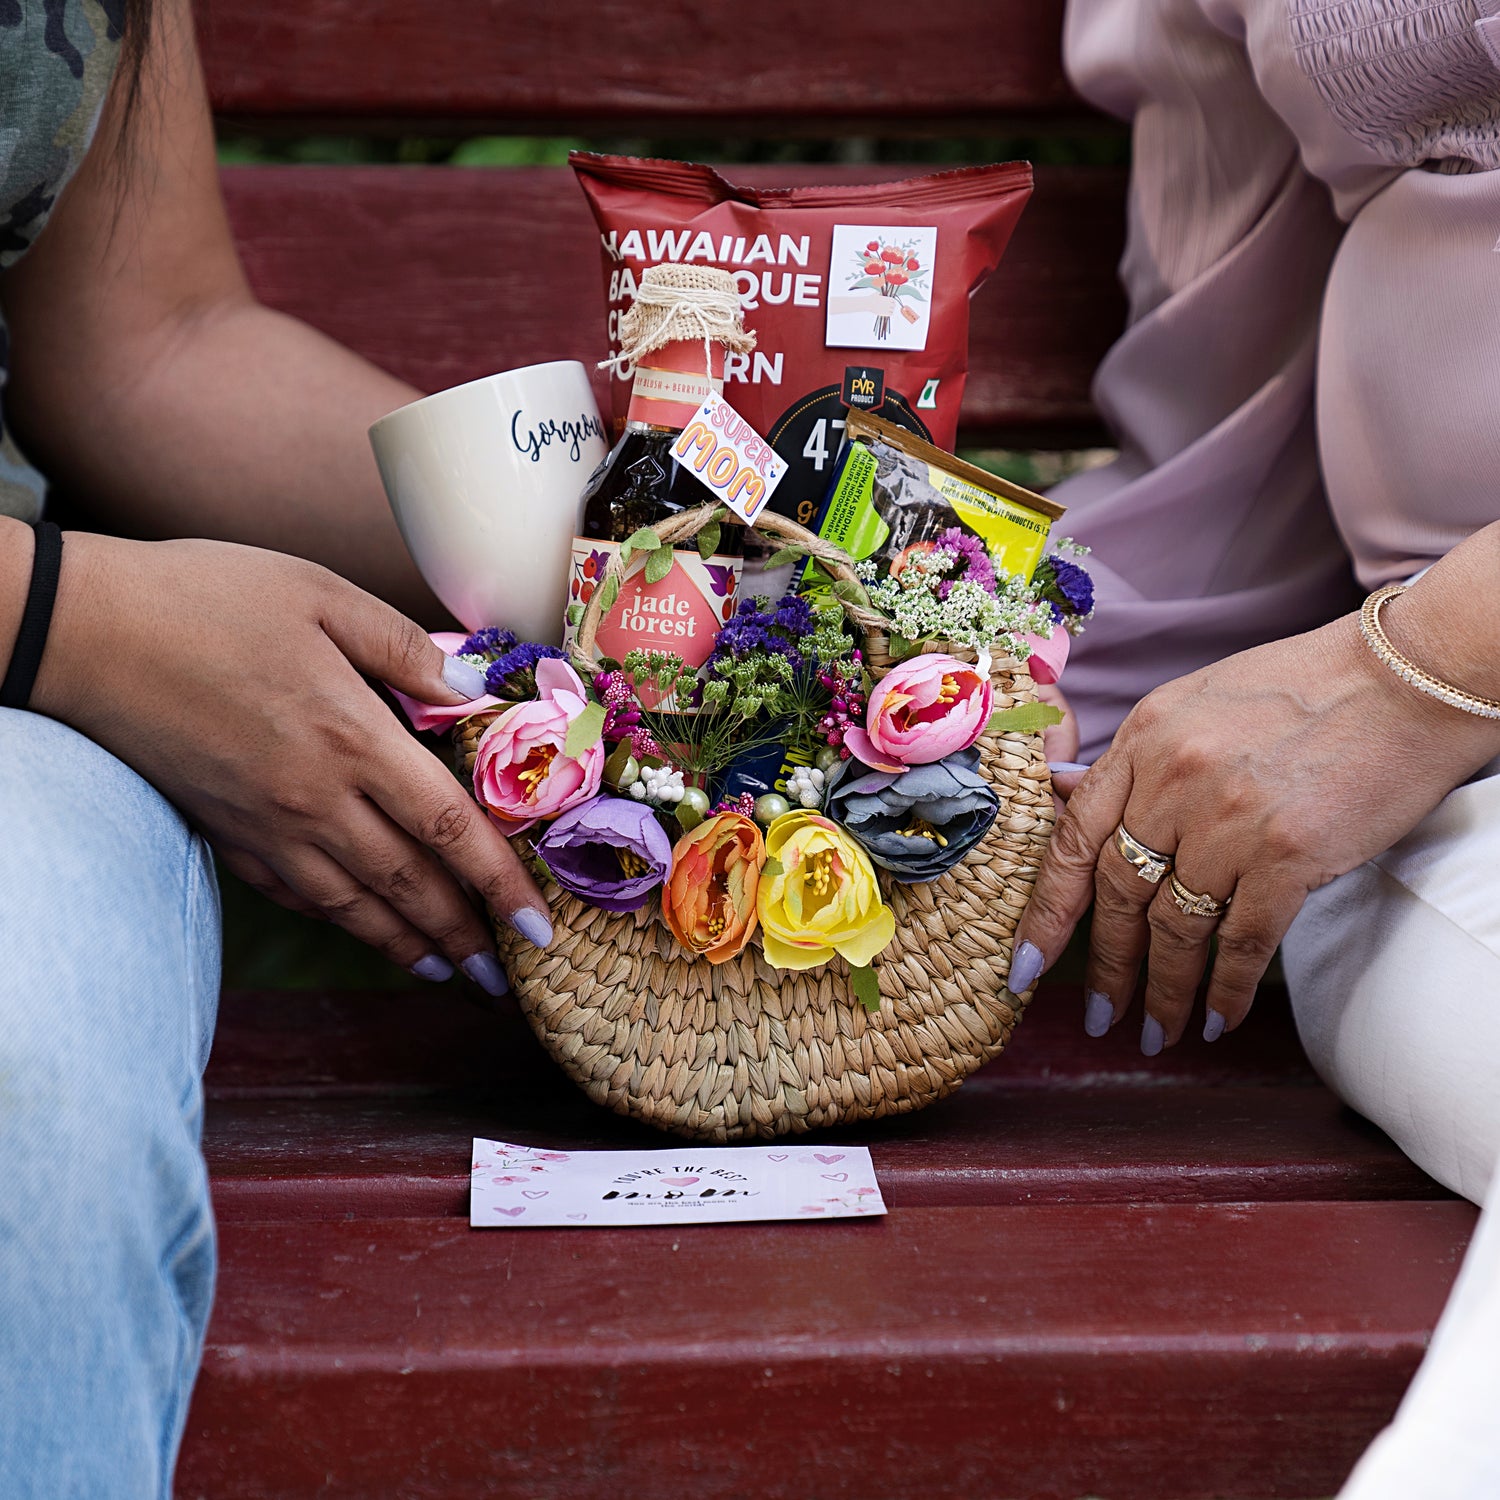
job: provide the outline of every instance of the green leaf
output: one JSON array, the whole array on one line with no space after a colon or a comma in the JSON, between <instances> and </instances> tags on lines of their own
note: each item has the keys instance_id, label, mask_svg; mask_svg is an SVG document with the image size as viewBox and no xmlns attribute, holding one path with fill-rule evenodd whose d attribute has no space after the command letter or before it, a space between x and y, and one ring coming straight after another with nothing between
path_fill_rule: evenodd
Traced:
<instances>
[{"instance_id":1,"label":"green leaf","mask_svg":"<svg viewBox=\"0 0 1500 1500\"><path fill-rule=\"evenodd\" d=\"M661 541L655 530L650 527L642 527L632 534L623 545L622 549L655 551L662 546Z\"/></svg>"},{"instance_id":2,"label":"green leaf","mask_svg":"<svg viewBox=\"0 0 1500 1500\"><path fill-rule=\"evenodd\" d=\"M768 856L762 868L761 877L765 879L773 879L784 874L784 867L781 861L773 856Z\"/></svg>"},{"instance_id":3,"label":"green leaf","mask_svg":"<svg viewBox=\"0 0 1500 1500\"><path fill-rule=\"evenodd\" d=\"M601 617L606 617L618 599L621 586L621 579L619 573L609 575L599 589Z\"/></svg>"},{"instance_id":4,"label":"green leaf","mask_svg":"<svg viewBox=\"0 0 1500 1500\"><path fill-rule=\"evenodd\" d=\"M721 538L721 524L717 518L709 521L697 535L697 549L702 560L707 561L717 553Z\"/></svg>"},{"instance_id":5,"label":"green leaf","mask_svg":"<svg viewBox=\"0 0 1500 1500\"><path fill-rule=\"evenodd\" d=\"M880 1009L880 995L878 977L873 965L851 969L851 987L854 995L869 1014L878 1014Z\"/></svg>"},{"instance_id":6,"label":"green leaf","mask_svg":"<svg viewBox=\"0 0 1500 1500\"><path fill-rule=\"evenodd\" d=\"M790 544L783 547L769 557L763 566L768 569L778 567L806 556L806 549L796 544Z\"/></svg>"},{"instance_id":7,"label":"green leaf","mask_svg":"<svg viewBox=\"0 0 1500 1500\"><path fill-rule=\"evenodd\" d=\"M603 782L612 788L618 789L620 778L627 764L632 757L632 742L628 739L622 739L606 761L602 774Z\"/></svg>"},{"instance_id":8,"label":"green leaf","mask_svg":"<svg viewBox=\"0 0 1500 1500\"><path fill-rule=\"evenodd\" d=\"M1062 722L1065 714L1055 705L1038 702L1030 702L994 712L987 723L985 733L1017 732L1024 733L1034 733Z\"/></svg>"},{"instance_id":9,"label":"green leaf","mask_svg":"<svg viewBox=\"0 0 1500 1500\"><path fill-rule=\"evenodd\" d=\"M674 561L672 546L659 546L648 557L645 569L645 580L648 585L653 585L665 579L672 569Z\"/></svg>"},{"instance_id":10,"label":"green leaf","mask_svg":"<svg viewBox=\"0 0 1500 1500\"><path fill-rule=\"evenodd\" d=\"M589 703L569 724L564 744L564 754L570 758L576 758L598 742L602 735L605 719L605 709L601 703Z\"/></svg>"},{"instance_id":11,"label":"green leaf","mask_svg":"<svg viewBox=\"0 0 1500 1500\"><path fill-rule=\"evenodd\" d=\"M566 621L568 625L575 628L581 623L585 609L584 605L575 602L569 605L566 612Z\"/></svg>"},{"instance_id":12,"label":"green leaf","mask_svg":"<svg viewBox=\"0 0 1500 1500\"><path fill-rule=\"evenodd\" d=\"M840 600L866 608L870 607L869 595L863 584L859 580L837 579L831 584L831 592Z\"/></svg>"},{"instance_id":13,"label":"green leaf","mask_svg":"<svg viewBox=\"0 0 1500 1500\"><path fill-rule=\"evenodd\" d=\"M918 653L920 643L910 641L893 633L890 637L890 655L893 662L900 662Z\"/></svg>"}]
</instances>

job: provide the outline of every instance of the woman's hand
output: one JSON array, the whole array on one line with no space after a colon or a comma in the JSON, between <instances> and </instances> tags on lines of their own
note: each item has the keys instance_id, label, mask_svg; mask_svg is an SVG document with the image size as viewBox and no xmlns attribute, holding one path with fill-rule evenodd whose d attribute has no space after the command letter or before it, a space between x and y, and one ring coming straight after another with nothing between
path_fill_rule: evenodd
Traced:
<instances>
[{"instance_id":1,"label":"woman's hand","mask_svg":"<svg viewBox=\"0 0 1500 1500\"><path fill-rule=\"evenodd\" d=\"M490 933L460 884L465 881L532 942L551 939L546 903L509 846L442 763L418 744L360 675L382 680L425 702L464 702L443 678L447 659L418 626L370 595L314 564L260 549L206 541L139 543L83 534L67 535L56 612L32 706L70 724L123 759L185 812L232 871L286 907L327 917L424 978L447 978L450 959L493 994L506 988Z\"/></svg>"},{"instance_id":2,"label":"woman's hand","mask_svg":"<svg viewBox=\"0 0 1500 1500\"><path fill-rule=\"evenodd\" d=\"M1363 643L1354 615L1316 631L1240 654L1155 690L1130 713L1109 751L1079 780L1055 831L1031 901L1018 928L1009 987L1023 991L1062 950L1091 900L1095 903L1087 977L1086 1030L1100 1036L1128 1009L1142 957L1149 958L1142 1049L1150 1056L1182 1036L1217 933L1218 951L1207 993L1206 1039L1242 1022L1271 956L1310 892L1393 845L1451 789L1500 752L1497 724L1456 711L1416 692L1375 659ZM1386 609L1387 625L1409 632L1407 652L1432 670L1442 670L1431 645L1455 639L1441 624L1441 586L1424 583ZM1169 875L1153 885L1117 851L1113 836L1121 823L1140 844L1169 857L1186 889L1232 903L1221 920L1187 913L1172 899Z\"/></svg>"},{"instance_id":3,"label":"woman's hand","mask_svg":"<svg viewBox=\"0 0 1500 1500\"><path fill-rule=\"evenodd\" d=\"M1036 691L1039 700L1057 707L1064 715L1061 722L1044 729L1044 752L1050 765L1074 767L1080 746L1080 734L1077 720L1067 699L1057 684L1038 685ZM1071 781L1058 789L1065 797L1071 790Z\"/></svg>"}]
</instances>

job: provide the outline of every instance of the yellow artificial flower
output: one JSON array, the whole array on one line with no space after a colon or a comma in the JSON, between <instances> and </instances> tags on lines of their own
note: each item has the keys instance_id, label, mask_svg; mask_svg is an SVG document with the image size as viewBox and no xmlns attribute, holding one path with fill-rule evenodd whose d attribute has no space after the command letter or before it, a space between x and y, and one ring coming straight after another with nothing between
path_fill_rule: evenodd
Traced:
<instances>
[{"instance_id":1,"label":"yellow artificial flower","mask_svg":"<svg viewBox=\"0 0 1500 1500\"><path fill-rule=\"evenodd\" d=\"M894 938L894 916L882 901L873 864L860 846L836 824L818 813L797 809L776 819L766 834L767 872L763 873L756 898L765 957L775 968L808 969L830 961L837 952L854 968L864 968Z\"/></svg>"}]
</instances>

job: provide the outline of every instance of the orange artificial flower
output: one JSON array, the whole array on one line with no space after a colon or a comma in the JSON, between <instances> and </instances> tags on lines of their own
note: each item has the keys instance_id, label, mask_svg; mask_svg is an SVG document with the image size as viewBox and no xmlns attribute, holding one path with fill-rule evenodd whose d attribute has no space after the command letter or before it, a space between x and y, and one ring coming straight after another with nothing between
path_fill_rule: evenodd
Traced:
<instances>
[{"instance_id":1,"label":"orange artificial flower","mask_svg":"<svg viewBox=\"0 0 1500 1500\"><path fill-rule=\"evenodd\" d=\"M753 820L739 813L725 812L705 820L680 839L673 850L673 868L662 894L663 916L675 939L692 955L705 957L712 963L722 963L740 953L757 929L757 891L766 856L764 838Z\"/></svg>"}]
</instances>

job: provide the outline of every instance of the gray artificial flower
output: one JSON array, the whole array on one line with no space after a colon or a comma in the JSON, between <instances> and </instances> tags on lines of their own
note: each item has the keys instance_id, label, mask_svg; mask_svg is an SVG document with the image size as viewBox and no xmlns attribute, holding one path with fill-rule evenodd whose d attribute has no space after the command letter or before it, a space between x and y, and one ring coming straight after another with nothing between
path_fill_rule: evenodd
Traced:
<instances>
[{"instance_id":1,"label":"gray artificial flower","mask_svg":"<svg viewBox=\"0 0 1500 1500\"><path fill-rule=\"evenodd\" d=\"M998 798L979 768L979 750L972 747L934 763L913 766L899 775L876 771L853 759L841 764L830 779L824 811L862 845L874 863L890 871L899 883L930 882L964 858L981 840L998 815Z\"/></svg>"}]
</instances>

